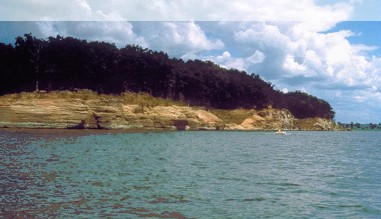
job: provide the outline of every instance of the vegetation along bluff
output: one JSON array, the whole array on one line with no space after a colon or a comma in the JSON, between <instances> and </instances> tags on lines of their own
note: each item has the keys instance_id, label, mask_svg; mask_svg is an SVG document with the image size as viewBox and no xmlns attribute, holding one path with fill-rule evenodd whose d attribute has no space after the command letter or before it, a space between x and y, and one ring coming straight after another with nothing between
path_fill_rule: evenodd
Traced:
<instances>
[{"instance_id":1,"label":"vegetation along bluff","mask_svg":"<svg viewBox=\"0 0 381 219\"><path fill-rule=\"evenodd\" d=\"M233 69L225 69L209 61L193 60L185 61L181 59L171 58L165 53L146 49L136 45L128 45L123 48L118 48L113 44L102 42L88 42L77 38L56 36L46 39L38 39L26 33L23 37L17 37L14 45L0 44L0 127L49 128L139 129L185 129L198 130L202 129L259 130L289 129L294 130L331 130L339 128L332 122L335 114L329 103L316 97L299 91L284 93L275 89L273 85L263 80L259 75Z\"/></svg>"}]
</instances>

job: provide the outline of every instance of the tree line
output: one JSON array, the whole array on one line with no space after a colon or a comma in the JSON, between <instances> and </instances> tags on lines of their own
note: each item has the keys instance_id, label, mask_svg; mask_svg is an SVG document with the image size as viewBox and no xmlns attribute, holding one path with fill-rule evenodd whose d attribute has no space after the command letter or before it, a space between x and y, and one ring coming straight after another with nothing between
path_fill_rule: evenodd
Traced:
<instances>
[{"instance_id":1,"label":"tree line","mask_svg":"<svg viewBox=\"0 0 381 219\"><path fill-rule=\"evenodd\" d=\"M328 102L299 91L286 93L275 90L272 84L264 81L259 75L233 69L225 69L210 61L192 60L185 61L177 58L169 58L165 52L155 51L135 45L127 45L123 48L118 48L113 44L95 41L89 42L71 37L63 37L59 36L42 39L35 38L32 34L16 37L14 46L0 43L0 95L17 92L43 90L47 91L60 90L89 89L99 93L118 94L127 91L148 93L156 97L185 101L192 105L204 106L209 108L230 109L243 108L254 109L262 109L270 105L275 108L287 108L296 118L322 117L321 118L333 119L335 114Z\"/></svg>"},{"instance_id":2,"label":"tree line","mask_svg":"<svg viewBox=\"0 0 381 219\"><path fill-rule=\"evenodd\" d=\"M381 123L376 124L378 123L361 124L357 122L355 124L354 122L348 123L342 123L338 122L338 124L350 130L381 130Z\"/></svg>"}]
</instances>

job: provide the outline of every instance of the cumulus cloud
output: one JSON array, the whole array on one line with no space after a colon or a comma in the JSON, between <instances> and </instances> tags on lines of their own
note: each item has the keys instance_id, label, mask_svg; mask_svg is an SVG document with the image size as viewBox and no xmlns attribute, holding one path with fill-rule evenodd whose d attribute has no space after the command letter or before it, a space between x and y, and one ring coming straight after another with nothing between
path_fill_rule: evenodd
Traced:
<instances>
[{"instance_id":1,"label":"cumulus cloud","mask_svg":"<svg viewBox=\"0 0 381 219\"><path fill-rule=\"evenodd\" d=\"M144 37L148 43L148 45L151 49L167 51L171 56L184 57L189 57L197 54L202 51L208 51L212 50L221 49L224 47L224 43L219 39L211 39L207 37L205 33L199 25L195 22L135 22L136 33Z\"/></svg>"},{"instance_id":2,"label":"cumulus cloud","mask_svg":"<svg viewBox=\"0 0 381 219\"><path fill-rule=\"evenodd\" d=\"M218 64L223 67L231 69L230 68L241 70L245 70L245 60L242 58L233 58L229 52L228 51L224 51L222 54L215 56L210 56L206 58L204 58L202 59L210 60Z\"/></svg>"},{"instance_id":3,"label":"cumulus cloud","mask_svg":"<svg viewBox=\"0 0 381 219\"><path fill-rule=\"evenodd\" d=\"M140 45L144 47L148 46L144 38L139 36L134 33L133 26L130 22L101 22L87 21L81 22L65 22L45 21L37 22L41 33L46 37L59 35L64 36L71 36L82 39L86 39L92 41L103 41L113 43L120 47L123 47L127 44L135 44Z\"/></svg>"},{"instance_id":4,"label":"cumulus cloud","mask_svg":"<svg viewBox=\"0 0 381 219\"><path fill-rule=\"evenodd\" d=\"M176 57L196 57L199 52L223 49L224 43L219 39L212 39L205 34L204 30L195 22L137 22L115 21L93 21L71 22L43 21L37 22L40 31L44 37L60 35L63 36L71 36L84 39L110 42L115 44L121 48L127 44L135 44L155 50L165 51L170 55ZM259 61L254 58L260 59L261 54L255 54L259 57L252 57L252 61Z\"/></svg>"},{"instance_id":5,"label":"cumulus cloud","mask_svg":"<svg viewBox=\"0 0 381 219\"><path fill-rule=\"evenodd\" d=\"M238 0L234 1L214 0L209 1L197 0L190 1L186 0L171 1L169 0L159 0L150 5L146 10L153 12L154 9L160 13L152 13L154 20L190 20L219 21L223 20L228 21L245 20L249 21L258 20L272 20L276 21L281 20L285 21L306 20L313 20L318 21L327 20L327 21L348 19L350 14L353 9L353 4L349 3L341 3L323 7L316 5L313 0L302 0L298 1L288 0ZM164 14L159 12L166 12Z\"/></svg>"},{"instance_id":6,"label":"cumulus cloud","mask_svg":"<svg viewBox=\"0 0 381 219\"><path fill-rule=\"evenodd\" d=\"M17 1L11 0L3 0L2 5L6 6L9 10L2 10L0 17L1 20L39 20L42 18L65 21L72 20L80 21L110 20L119 21L123 20L158 21L184 21L194 20L215 21L228 20L226 21L246 20L250 21L254 20L295 21L295 20L332 21L343 20L348 19L353 10L353 1L323 6L316 5L314 0L301 0L297 1L291 0L238 0L234 1L216 0L205 1L201 0L129 0L125 1L117 0L104 1L98 0L68 0L64 1L54 0L32 0L34 1L22 0ZM11 14L12 11L19 11L27 8L28 13L20 14Z\"/></svg>"},{"instance_id":7,"label":"cumulus cloud","mask_svg":"<svg viewBox=\"0 0 381 219\"><path fill-rule=\"evenodd\" d=\"M324 28L318 31L307 28L301 32L301 26L305 26L304 22L253 22L253 24L234 31L234 39L239 46L238 47L253 51L260 51L266 58L261 60L260 65L249 65L246 61L244 65L248 71L260 72L265 75L268 79L273 80L282 78L291 78L303 76L305 80L297 80L302 84L310 80L311 83L315 82L328 81L344 84L348 86L372 86L380 80L380 72L376 68L379 64L380 60L376 57L370 57L366 54L374 48L363 45L352 45L347 39L355 34L347 30L327 33L321 31L326 29Z\"/></svg>"},{"instance_id":8,"label":"cumulus cloud","mask_svg":"<svg viewBox=\"0 0 381 219\"><path fill-rule=\"evenodd\" d=\"M216 56L198 57L198 58L206 60L210 60L221 66L225 68L232 69L237 69L243 71L249 71L246 69L250 69L251 66L257 65L261 63L265 60L266 56L261 51L257 50L253 54L247 57L232 57L232 55L228 52L230 51L225 51L221 54Z\"/></svg>"},{"instance_id":9,"label":"cumulus cloud","mask_svg":"<svg viewBox=\"0 0 381 219\"><path fill-rule=\"evenodd\" d=\"M254 65L262 63L265 59L266 57L264 53L258 50L256 50L254 54L246 58L246 62L248 63L248 66Z\"/></svg>"},{"instance_id":10,"label":"cumulus cloud","mask_svg":"<svg viewBox=\"0 0 381 219\"><path fill-rule=\"evenodd\" d=\"M223 66L258 73L264 78L274 83L281 90L302 90L327 100L343 114L338 113L338 119L345 121L344 115L352 115L358 121L362 120L360 114L349 114L349 111L356 109L368 112L367 118L371 116L371 112L378 112L381 102L379 85L381 81L381 58L370 54L377 47L365 45L352 44L348 38L359 36L359 33L355 33L349 30L330 31L325 21L320 24L303 21L299 22L243 22L239 24L235 22L224 22L215 26L220 28L214 29L215 32L221 32L221 40L225 43L226 50L215 55L208 55L200 58L209 59ZM347 95L338 96L332 95L338 91ZM257 62L253 63L250 57L256 57ZM228 29L232 37L225 37ZM225 39L232 41L226 44ZM315 25L310 29L309 24Z\"/></svg>"},{"instance_id":11,"label":"cumulus cloud","mask_svg":"<svg viewBox=\"0 0 381 219\"><path fill-rule=\"evenodd\" d=\"M45 20L54 21L85 21L124 20L121 13L112 10L104 11L100 8L100 1L74 0L59 1L57 0L21 0L17 1L7 0L2 0L2 3L0 7L0 20L11 21L26 21L24 20L35 21Z\"/></svg>"}]
</instances>

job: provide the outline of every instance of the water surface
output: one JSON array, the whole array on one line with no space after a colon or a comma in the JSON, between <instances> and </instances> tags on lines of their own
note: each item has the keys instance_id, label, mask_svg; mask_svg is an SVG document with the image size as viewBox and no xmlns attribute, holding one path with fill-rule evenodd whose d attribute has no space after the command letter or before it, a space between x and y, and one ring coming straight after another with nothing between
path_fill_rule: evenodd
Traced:
<instances>
[{"instance_id":1,"label":"water surface","mask_svg":"<svg viewBox=\"0 0 381 219\"><path fill-rule=\"evenodd\" d=\"M74 131L70 132L51 131L47 132L23 131L10 131L2 130L0 134L0 207L1 215L6 218L18 217L35 218L47 217L72 218L99 218L103 217L120 218L381 218L381 132L291 132L287 135L276 135L272 132L174 132L152 133L115 133Z\"/></svg>"}]
</instances>

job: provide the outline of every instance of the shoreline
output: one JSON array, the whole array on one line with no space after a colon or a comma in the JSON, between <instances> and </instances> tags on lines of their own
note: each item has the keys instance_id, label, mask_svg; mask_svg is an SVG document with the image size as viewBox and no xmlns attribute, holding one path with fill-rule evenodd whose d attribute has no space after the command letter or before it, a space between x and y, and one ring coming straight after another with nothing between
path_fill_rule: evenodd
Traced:
<instances>
[{"instance_id":1,"label":"shoreline","mask_svg":"<svg viewBox=\"0 0 381 219\"><path fill-rule=\"evenodd\" d=\"M144 133L153 133L170 132L173 130L162 130L164 131L156 130L145 130L135 129L131 130L115 129L66 129L44 128L8 128L0 127L0 132L12 133L19 134L26 134L49 135L54 135L58 137L72 137L89 135L108 134L121 134Z\"/></svg>"},{"instance_id":2,"label":"shoreline","mask_svg":"<svg viewBox=\"0 0 381 219\"><path fill-rule=\"evenodd\" d=\"M91 134L119 134L123 133L127 134L134 133L153 133L176 132L275 132L278 130L203 130L205 129L197 130L175 130L165 129L161 130L155 129L75 129L69 128L71 129L61 128L26 128L20 127L22 128L12 127L9 128L5 127L0 127L0 132L16 133L29 134L36 134L34 133L43 134L63 134L61 135L74 133ZM287 132L334 132L338 130L284 130Z\"/></svg>"},{"instance_id":3,"label":"shoreline","mask_svg":"<svg viewBox=\"0 0 381 219\"><path fill-rule=\"evenodd\" d=\"M121 96L101 95L88 91L73 92L33 93L22 93L15 95L0 96L0 127L21 130L33 129L38 130L63 130L69 132L65 129L84 130L88 132L127 132L158 132L163 131L186 130L204 131L208 130L257 131L266 130L270 131L282 129L294 130L329 131L340 129L335 123L330 120L322 118L309 118L301 119L295 118L287 109L276 109L271 107L260 109L235 109L231 110L213 109L177 105L173 102L169 103L160 102L157 98L139 94L126 94Z\"/></svg>"}]
</instances>

